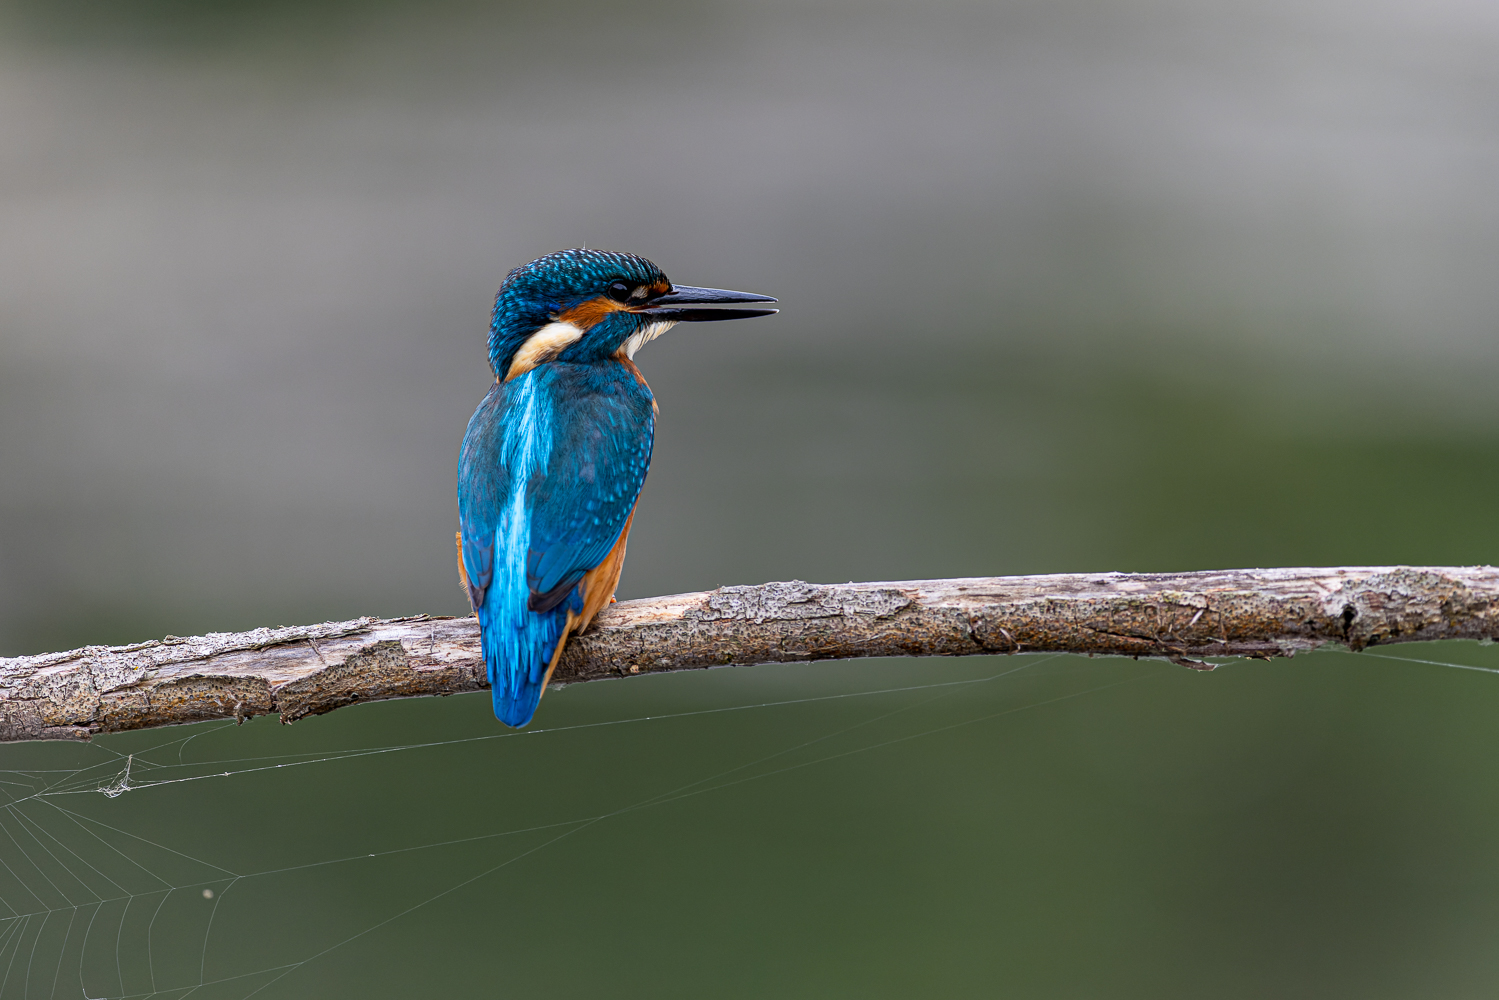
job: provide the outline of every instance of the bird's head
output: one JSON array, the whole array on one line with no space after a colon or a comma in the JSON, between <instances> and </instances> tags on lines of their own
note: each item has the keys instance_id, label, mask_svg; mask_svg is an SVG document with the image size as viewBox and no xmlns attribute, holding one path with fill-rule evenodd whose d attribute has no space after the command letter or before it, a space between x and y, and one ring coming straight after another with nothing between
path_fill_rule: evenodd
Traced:
<instances>
[{"instance_id":1,"label":"bird's head","mask_svg":"<svg viewBox=\"0 0 1499 1000\"><path fill-rule=\"evenodd\" d=\"M737 319L776 313L775 308L727 308L735 304L776 302L773 297L727 290L675 285L651 261L631 254L572 248L550 254L510 271L496 297L489 339L489 362L498 379L507 380L551 360L590 362L620 355L631 359L637 349L679 322Z\"/></svg>"}]
</instances>

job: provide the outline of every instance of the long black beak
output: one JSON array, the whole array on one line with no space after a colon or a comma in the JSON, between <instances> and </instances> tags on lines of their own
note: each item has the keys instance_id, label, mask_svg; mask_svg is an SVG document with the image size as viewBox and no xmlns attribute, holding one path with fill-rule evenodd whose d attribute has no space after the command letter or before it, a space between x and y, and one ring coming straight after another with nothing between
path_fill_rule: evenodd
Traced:
<instances>
[{"instance_id":1,"label":"long black beak","mask_svg":"<svg viewBox=\"0 0 1499 1000\"><path fill-rule=\"evenodd\" d=\"M648 305L631 311L673 322L709 321L747 318L775 314L779 310L774 308L721 308L724 304L760 302L777 302L774 297L745 292L680 285L674 285L671 292L653 299ZM709 308L680 308L680 306L706 306Z\"/></svg>"}]
</instances>

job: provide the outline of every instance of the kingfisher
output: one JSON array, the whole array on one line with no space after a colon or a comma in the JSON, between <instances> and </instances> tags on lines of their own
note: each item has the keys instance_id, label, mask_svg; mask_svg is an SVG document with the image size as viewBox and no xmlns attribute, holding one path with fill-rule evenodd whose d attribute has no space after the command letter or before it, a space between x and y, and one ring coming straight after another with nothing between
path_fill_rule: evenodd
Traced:
<instances>
[{"instance_id":1,"label":"kingfisher","mask_svg":"<svg viewBox=\"0 0 1499 1000\"><path fill-rule=\"evenodd\" d=\"M496 718L511 728L530 722L569 636L583 630L613 596L620 574L632 518L651 460L657 407L652 393L633 360L637 350L679 322L721 321L773 314L773 297L721 289L676 285L651 261L627 253L571 249L552 253L510 271L496 296L488 338L488 357L495 381L469 421L460 456L458 475L458 570L478 622Z\"/></svg>"}]
</instances>

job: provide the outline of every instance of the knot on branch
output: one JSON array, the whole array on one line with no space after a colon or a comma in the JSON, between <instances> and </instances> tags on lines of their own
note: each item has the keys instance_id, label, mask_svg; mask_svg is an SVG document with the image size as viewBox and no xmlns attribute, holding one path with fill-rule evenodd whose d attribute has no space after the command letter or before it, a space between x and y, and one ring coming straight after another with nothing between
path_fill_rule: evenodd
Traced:
<instances>
[{"instance_id":1,"label":"knot on branch","mask_svg":"<svg viewBox=\"0 0 1499 1000\"><path fill-rule=\"evenodd\" d=\"M1351 650L1358 651L1375 644L1401 640L1435 640L1459 635L1472 637L1476 625L1486 624L1491 637L1499 627L1494 598L1476 591L1452 576L1420 569L1400 567L1346 583L1323 599L1323 612L1335 620L1341 620L1343 639Z\"/></svg>"}]
</instances>

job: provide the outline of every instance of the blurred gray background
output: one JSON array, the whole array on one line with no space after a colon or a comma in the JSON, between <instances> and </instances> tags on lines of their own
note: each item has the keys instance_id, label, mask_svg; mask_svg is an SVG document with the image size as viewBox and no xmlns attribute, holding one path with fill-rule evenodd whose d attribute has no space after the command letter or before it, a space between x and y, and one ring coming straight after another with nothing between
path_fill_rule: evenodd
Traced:
<instances>
[{"instance_id":1,"label":"blurred gray background","mask_svg":"<svg viewBox=\"0 0 1499 1000\"><path fill-rule=\"evenodd\" d=\"M1499 433L1499 280L1499 14L1490 4L994 3L579 5L77 3L6 5L0 207L0 635L8 652L363 614L463 611L450 556L456 442L488 379L483 344L491 295L508 268L551 250L581 244L647 254L678 281L765 290L783 298L785 315L769 323L676 331L640 358L663 406L659 446L623 586L633 596L791 577L824 580L1357 561L1476 562L1494 558L1496 529L1471 523Z\"/></svg>"},{"instance_id":2,"label":"blurred gray background","mask_svg":"<svg viewBox=\"0 0 1499 1000\"><path fill-rule=\"evenodd\" d=\"M656 456L634 526L621 598L782 579L837 581L1087 570L1176 570L1232 566L1494 562L1499 546L1493 499L1499 480L1499 8L1483 2L1136 0L472 4L3 0L0 35L0 655L368 614L465 613L453 561L455 459L465 422L489 382L483 343L493 293L507 269L548 251L581 244L648 255L676 281L770 292L783 300L775 320L675 330L638 356L661 404ZM1070 748L1083 726L1120 774L1150 773L1219 739L1224 761L1298 760L1252 781L1286 793L1269 828L1318 830L1305 858L1248 857L1247 826L1216 807L1183 819L1206 768L1089 830L1032 802L1037 843L1065 844L1103 869L1080 879L1076 912L1113 912L1137 934L1135 958L1068 937L1069 917L1010 947L1058 959L1019 978L961 948L942 960L952 995L1327 995L1404 995L1442 968L1452 981L1408 995L1490 996L1499 972L1485 952L1499 915L1489 894L1432 897L1413 939L1412 894L1467 882L1499 826L1490 765L1419 808L1400 796L1493 754L1488 680L1326 657L1324 666L1242 666L1238 681L1161 675L1166 702L1099 693L1054 710L1108 715L1031 734L1036 787L1079 807L1099 794L1042 747ZM894 929L849 967L809 944L801 972L743 981L744 995L921 993L933 947ZM744 683L796 698L805 675L761 669L583 689L549 698L542 715L658 692L731 701ZM666 960L637 948L593 980L528 987L541 993L732 993L724 964L648 976ZM1144 904L1118 878L1176 884L1178 858L1099 860L1127 827L1154 851L1161 824L1196 824L1198 896ZM1292 913L1348 939L1147 957L1150 946L1219 917L1252 936ZM979 758L925 742L916 800L871 792L896 817L961 811L968 792L935 793L932 773L997 781ZM347 740L386 740L383 726L486 727L484 699L351 710ZM1419 840L1402 806L1371 820L1337 796L1417 808L1473 852ZM952 863L976 886L993 857L993 835L978 830ZM1424 705L1433 732L1391 751L1391 713ZM1394 861L1418 857L1448 865L1399 889L1373 887ZM1176 728L1173 697L1187 716L1224 720L1169 747L1131 741ZM835 792L815 783L757 814L763 821L825 804ZM744 885L808 885L773 856L743 869ZM944 910L988 949L991 899ZM945 676L955 665L885 664L893 682ZM705 753L712 728L659 748L671 760ZM883 789L890 765L861 756L857 783ZM242 731L268 754L288 732L256 723ZM1016 899L1015 922L1056 896L1054 886ZM1302 790L1329 753L1351 771ZM202 803L163 807L183 837ZM409 975L434 990L457 988L417 960ZM1347 881L1325 886L1305 874L1347 862ZM928 888L888 901L895 927ZM832 666L821 677L859 685L859 669ZM1348 861L1359 837L1384 846ZM769 949L789 963L801 937ZM688 878L666 858L656 879Z\"/></svg>"}]
</instances>

